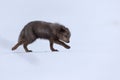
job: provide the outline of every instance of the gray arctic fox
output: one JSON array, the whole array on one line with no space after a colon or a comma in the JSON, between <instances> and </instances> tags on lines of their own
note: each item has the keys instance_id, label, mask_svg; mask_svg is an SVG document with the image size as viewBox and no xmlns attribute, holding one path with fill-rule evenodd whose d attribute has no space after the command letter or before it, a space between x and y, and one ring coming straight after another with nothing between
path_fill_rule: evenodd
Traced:
<instances>
[{"instance_id":1,"label":"gray arctic fox","mask_svg":"<svg viewBox=\"0 0 120 80\"><path fill-rule=\"evenodd\" d=\"M61 45L66 48L68 49L71 47L64 43L68 43L70 42L70 38L71 34L68 28L67 28L63 25L57 23L53 23L42 21L33 21L31 22L30 22L26 25L25 26L22 30L19 36L19 38L17 44L11 49L13 50L17 49L20 45L23 45L23 49L24 48L26 52L32 52L32 50L29 50L27 47L28 45L34 41L39 38L44 39L45 39L49 40L50 44L50 47L51 51L58 51L58 50L53 48L53 44L55 43Z\"/></svg>"}]
</instances>

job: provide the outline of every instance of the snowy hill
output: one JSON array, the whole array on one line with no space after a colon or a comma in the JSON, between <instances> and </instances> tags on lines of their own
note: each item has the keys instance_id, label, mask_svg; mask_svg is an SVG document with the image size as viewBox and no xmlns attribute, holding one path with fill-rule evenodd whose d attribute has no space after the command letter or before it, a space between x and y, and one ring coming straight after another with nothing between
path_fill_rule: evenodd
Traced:
<instances>
[{"instance_id":1,"label":"snowy hill","mask_svg":"<svg viewBox=\"0 0 120 80\"><path fill-rule=\"evenodd\" d=\"M21 1L13 0L5 0L0 2L0 9L1 11L0 16L1 20L0 27L1 27L0 32L0 60L1 65L0 68L0 80L120 80L120 38L120 1L116 0L73 0L58 0L60 1L54 0L19 0ZM37 40L28 47L34 51L31 53L26 53L21 45L16 51L11 51L11 47L17 42L18 36L24 25L33 20L40 20L54 22L58 22L67 26L70 30L72 34L70 45L72 49L68 50L58 45L54 45L55 48L59 50L59 52L51 52L49 48L49 42L46 40Z\"/></svg>"}]
</instances>

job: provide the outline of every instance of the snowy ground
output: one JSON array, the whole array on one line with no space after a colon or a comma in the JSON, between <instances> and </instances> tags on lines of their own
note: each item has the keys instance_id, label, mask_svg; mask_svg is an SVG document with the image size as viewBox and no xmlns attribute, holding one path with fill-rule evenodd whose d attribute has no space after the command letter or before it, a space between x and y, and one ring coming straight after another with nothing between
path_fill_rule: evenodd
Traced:
<instances>
[{"instance_id":1,"label":"snowy ground","mask_svg":"<svg viewBox=\"0 0 120 80\"><path fill-rule=\"evenodd\" d=\"M1 20L0 27L1 27L0 32L0 65L1 63L0 70L0 80L120 80L120 15L120 1L118 0L73 0L58 0L60 1L50 0L23 0L18 1L16 0L5 0L0 2L0 22ZM34 51L31 53L26 53L21 45L16 51L11 51L11 47L16 44L18 36L21 30L26 23L33 20L41 20L53 22L58 22L63 24L68 27L71 31L72 35L70 45L72 49L68 50L58 45L53 46L60 51L58 52L51 52L49 48L49 42L45 40L38 40L28 47Z\"/></svg>"}]
</instances>

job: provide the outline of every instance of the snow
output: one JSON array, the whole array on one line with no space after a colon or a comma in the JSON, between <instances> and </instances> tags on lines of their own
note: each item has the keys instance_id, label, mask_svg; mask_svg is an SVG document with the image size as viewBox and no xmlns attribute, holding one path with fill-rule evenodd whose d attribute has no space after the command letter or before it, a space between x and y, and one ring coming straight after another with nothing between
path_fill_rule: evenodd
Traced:
<instances>
[{"instance_id":1,"label":"snow","mask_svg":"<svg viewBox=\"0 0 120 80\"><path fill-rule=\"evenodd\" d=\"M0 68L0 80L120 80L120 15L120 1L118 0L62 0L20 0L21 1L14 0L5 0L0 2L0 12L1 10L0 16L1 20L0 27L1 27L0 32L0 60L1 65ZM70 29L71 33L71 42L67 45L71 45L71 49L66 49L58 45L54 45L55 48L59 50L59 52L51 52L49 48L49 42L46 40L37 40L28 47L34 51L31 53L26 53L21 45L16 51L11 51L11 48L17 43L18 36L24 25L33 20L40 20L54 22L58 22L64 25Z\"/></svg>"}]
</instances>

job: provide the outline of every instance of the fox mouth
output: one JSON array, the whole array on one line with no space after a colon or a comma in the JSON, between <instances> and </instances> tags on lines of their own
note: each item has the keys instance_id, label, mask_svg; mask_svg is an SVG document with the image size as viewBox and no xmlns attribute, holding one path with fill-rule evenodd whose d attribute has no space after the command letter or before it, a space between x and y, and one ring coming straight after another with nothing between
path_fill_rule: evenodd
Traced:
<instances>
[{"instance_id":1,"label":"fox mouth","mask_svg":"<svg viewBox=\"0 0 120 80\"><path fill-rule=\"evenodd\" d=\"M59 40L64 43L69 43L70 41Z\"/></svg>"}]
</instances>

